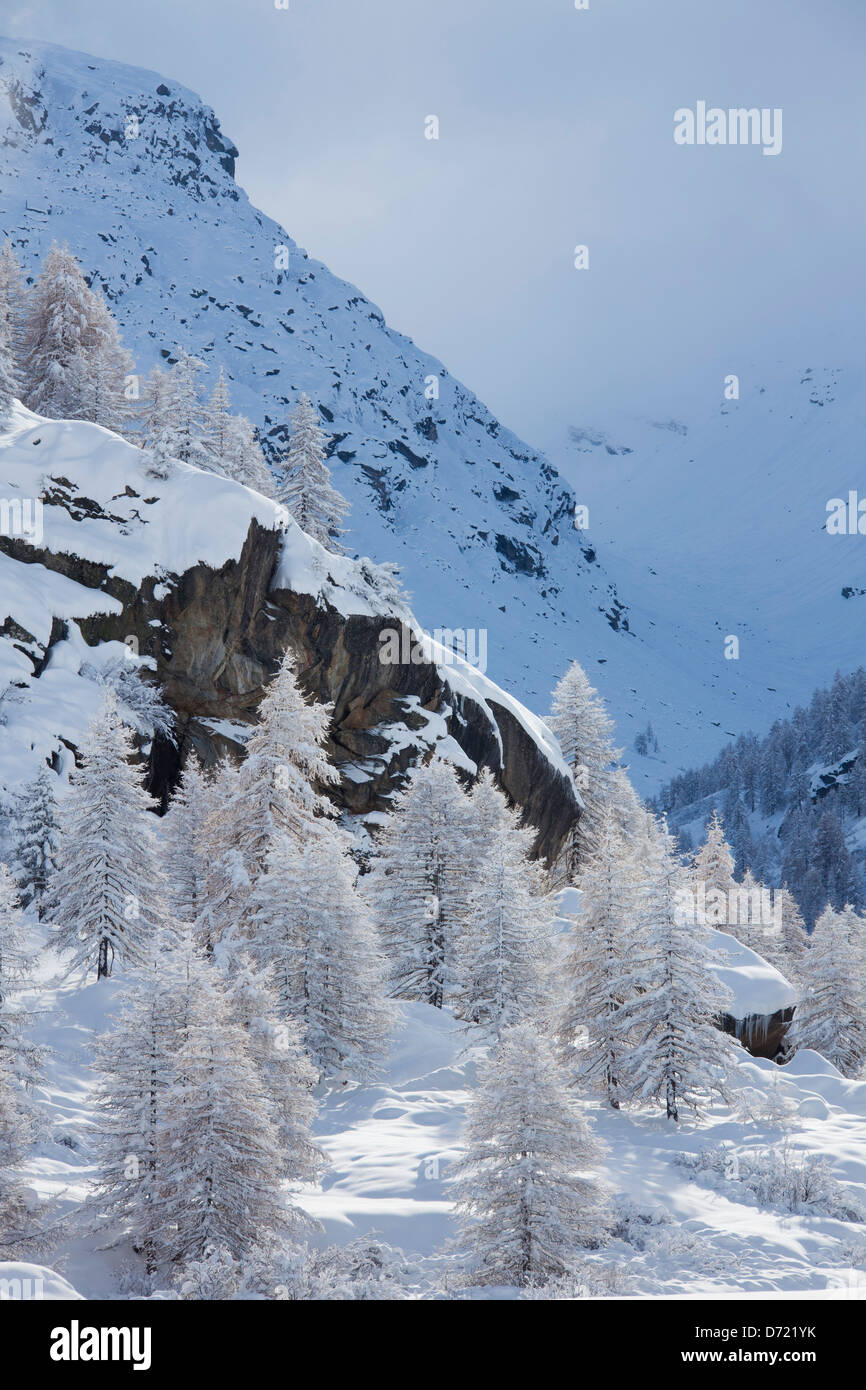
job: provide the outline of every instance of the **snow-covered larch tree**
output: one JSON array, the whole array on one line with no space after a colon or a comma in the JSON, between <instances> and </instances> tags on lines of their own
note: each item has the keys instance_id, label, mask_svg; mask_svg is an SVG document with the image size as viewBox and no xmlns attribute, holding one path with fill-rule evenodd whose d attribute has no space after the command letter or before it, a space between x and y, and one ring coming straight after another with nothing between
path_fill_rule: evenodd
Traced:
<instances>
[{"instance_id":1,"label":"snow-covered larch tree","mask_svg":"<svg viewBox=\"0 0 866 1390\"><path fill-rule=\"evenodd\" d=\"M248 928L245 906L253 886L263 871L275 837L287 834L297 843L302 843L333 810L322 789L337 782L338 774L329 762L323 746L329 729L333 707L306 701L297 683L295 657L287 651L258 708L259 721L247 744L247 757L237 770L226 763L218 776L202 835L208 866L208 885L201 934L213 944L230 927Z\"/></svg>"},{"instance_id":2,"label":"snow-covered larch tree","mask_svg":"<svg viewBox=\"0 0 866 1390\"><path fill-rule=\"evenodd\" d=\"M19 355L20 339L23 328L27 291L21 266L11 242L8 238L0 248L0 331L5 328L13 349L13 360L17 363Z\"/></svg>"},{"instance_id":3,"label":"snow-covered larch tree","mask_svg":"<svg viewBox=\"0 0 866 1390\"><path fill-rule=\"evenodd\" d=\"M24 402L33 411L54 418L90 419L113 428L129 414L124 392L125 380L132 361L121 345L117 327L101 295L90 288L69 247L53 245L44 259L36 284L26 299L22 336L23 356L21 373L25 383Z\"/></svg>"},{"instance_id":4,"label":"snow-covered larch tree","mask_svg":"<svg viewBox=\"0 0 866 1390\"><path fill-rule=\"evenodd\" d=\"M206 888L208 872L208 859L204 837L204 827L211 803L211 779L204 770L194 751L187 759L171 800L168 810L159 827L164 847L162 858L165 879L172 914L177 921L193 926L198 922L206 904Z\"/></svg>"},{"instance_id":5,"label":"snow-covered larch tree","mask_svg":"<svg viewBox=\"0 0 866 1390\"><path fill-rule=\"evenodd\" d=\"M340 547L335 538L349 509L348 501L332 486L329 469L326 464L326 436L319 423L319 417L308 396L302 393L292 419L290 440L283 466L283 476L278 492L278 500L286 506L302 530L329 549L339 551Z\"/></svg>"},{"instance_id":6,"label":"snow-covered larch tree","mask_svg":"<svg viewBox=\"0 0 866 1390\"><path fill-rule=\"evenodd\" d=\"M244 827L235 814L239 771L237 765L226 757L204 784L204 811L199 832L200 853L205 866L204 887L200 897L195 927L198 943L210 953L224 936L235 932L244 919L245 908L252 885L243 854Z\"/></svg>"},{"instance_id":7,"label":"snow-covered larch tree","mask_svg":"<svg viewBox=\"0 0 866 1390\"><path fill-rule=\"evenodd\" d=\"M36 1136L36 1125L33 1107L28 1104L11 1064L0 1048L0 1261L28 1258L37 1232L37 1221L31 1203L16 1171L23 1162Z\"/></svg>"},{"instance_id":8,"label":"snow-covered larch tree","mask_svg":"<svg viewBox=\"0 0 866 1390\"><path fill-rule=\"evenodd\" d=\"M546 883L542 867L530 858L535 832L521 826L488 770L481 774L467 803L467 873L470 880L465 917L459 927L454 949L455 1002L462 1017L497 1033L507 1026L527 1019L540 1027L548 1004L548 974L555 944L553 907L545 895Z\"/></svg>"},{"instance_id":9,"label":"snow-covered larch tree","mask_svg":"<svg viewBox=\"0 0 866 1390\"><path fill-rule=\"evenodd\" d=\"M428 764L417 767L394 803L394 811L383 832L374 868L364 885L377 922L388 959L392 993L395 997L423 1001L441 1008L453 989L454 953L466 914L470 871L466 862L466 832L469 821L467 800L452 764L436 757Z\"/></svg>"},{"instance_id":10,"label":"snow-covered larch tree","mask_svg":"<svg viewBox=\"0 0 866 1390\"><path fill-rule=\"evenodd\" d=\"M233 1017L246 1031L250 1055L264 1083L286 1161L285 1176L296 1183L316 1183L326 1166L325 1156L311 1138L311 1127L318 1109L313 1093L319 1075L305 1053L300 1029L295 1020L287 1016L281 1017L275 983L275 966L260 969L248 953L230 953L227 991Z\"/></svg>"},{"instance_id":11,"label":"snow-covered larch tree","mask_svg":"<svg viewBox=\"0 0 866 1390\"><path fill-rule=\"evenodd\" d=\"M246 416L237 415L231 417L228 429L227 451L222 461L222 465L227 475L235 481L273 499L275 490L272 477L265 461L254 426Z\"/></svg>"},{"instance_id":12,"label":"snow-covered larch tree","mask_svg":"<svg viewBox=\"0 0 866 1390\"><path fill-rule=\"evenodd\" d=\"M15 351L10 324L5 318L2 299L0 299L0 417L4 417L8 414L12 401L21 396L21 386L16 366Z\"/></svg>"},{"instance_id":13,"label":"snow-covered larch tree","mask_svg":"<svg viewBox=\"0 0 866 1390\"><path fill-rule=\"evenodd\" d=\"M774 907L777 911L782 923L782 943L783 951L779 964L779 968L793 978L798 979L806 957L809 945L809 938L804 919L797 902L792 893L784 885L775 891Z\"/></svg>"},{"instance_id":14,"label":"snow-covered larch tree","mask_svg":"<svg viewBox=\"0 0 866 1390\"><path fill-rule=\"evenodd\" d=\"M55 795L56 777L44 765L34 780L27 784L18 799L16 821L16 837L17 845L15 869L25 906L35 901L41 913L41 900L55 870L59 846L59 822Z\"/></svg>"},{"instance_id":15,"label":"snow-covered larch tree","mask_svg":"<svg viewBox=\"0 0 866 1390\"><path fill-rule=\"evenodd\" d=\"M338 782L338 774L329 762L324 747L330 725L333 707L305 700L297 682L295 657L287 650L259 705L259 721L247 744L247 756L239 768L223 767L203 830L209 878L205 910L209 920L202 934L216 942L228 928L250 929L245 909L251 891L264 869L275 838L287 835L299 845L315 834L320 822L334 813L323 789Z\"/></svg>"},{"instance_id":16,"label":"snow-covered larch tree","mask_svg":"<svg viewBox=\"0 0 866 1390\"><path fill-rule=\"evenodd\" d=\"M174 1256L173 1234L165 1209L170 1154L165 1140L169 1106L174 1101L175 1057L186 1036L189 998L201 965L188 945L180 945L158 936L151 958L138 970L131 986L120 997L112 1029L96 1040L95 1060L98 1077L95 1100L100 1121L97 1140L98 1184L92 1200L99 1225L107 1227L114 1241L129 1239L143 1259L149 1279Z\"/></svg>"},{"instance_id":17,"label":"snow-covered larch tree","mask_svg":"<svg viewBox=\"0 0 866 1390\"><path fill-rule=\"evenodd\" d=\"M44 259L38 279L27 298L23 334L23 372L26 382L24 401L34 411L54 418L74 416L76 401L73 365L80 352L91 345L92 295L77 262L67 246L60 248L54 243Z\"/></svg>"},{"instance_id":18,"label":"snow-covered larch tree","mask_svg":"<svg viewBox=\"0 0 866 1390\"><path fill-rule=\"evenodd\" d=\"M141 445L150 455L149 475L165 480L171 473L173 456L170 451L174 441L170 425L172 387L168 372L156 365L151 371L145 383L140 407L139 434Z\"/></svg>"},{"instance_id":19,"label":"snow-covered larch tree","mask_svg":"<svg viewBox=\"0 0 866 1390\"><path fill-rule=\"evenodd\" d=\"M208 451L213 461L214 470L269 497L273 496L273 483L253 426L246 417L233 415L230 410L230 396L224 370L220 368L218 379L207 405L205 415L206 440Z\"/></svg>"},{"instance_id":20,"label":"snow-covered larch tree","mask_svg":"<svg viewBox=\"0 0 866 1390\"><path fill-rule=\"evenodd\" d=\"M225 371L221 365L215 384L204 411L205 436L209 452L215 458L217 465L216 471L225 472L224 461L228 453L232 417L230 409L230 395Z\"/></svg>"},{"instance_id":21,"label":"snow-covered larch tree","mask_svg":"<svg viewBox=\"0 0 866 1390\"><path fill-rule=\"evenodd\" d=\"M738 886L734 877L734 856L725 837L724 827L718 813L715 809L707 825L705 842L695 854L690 874L698 905L703 904L704 925L715 925L723 929L728 923L729 905L738 900L729 895L737 894Z\"/></svg>"},{"instance_id":22,"label":"snow-covered larch tree","mask_svg":"<svg viewBox=\"0 0 866 1390\"><path fill-rule=\"evenodd\" d=\"M173 458L213 472L221 471L208 447L208 427L205 408L200 401L199 380L204 364L183 349L178 349L177 360L167 373L155 368L148 380L143 417L143 433L145 448L151 452L156 470L165 476Z\"/></svg>"},{"instance_id":23,"label":"snow-covered larch tree","mask_svg":"<svg viewBox=\"0 0 866 1390\"><path fill-rule=\"evenodd\" d=\"M122 722L113 692L107 689L97 718L92 722L80 750L81 766L70 775L70 790L60 809L61 841L56 870L43 904L57 928L57 946L72 953L72 967L93 968L98 979L110 976L116 955L126 968L142 961L160 914L161 887L155 852L153 803L142 784L140 771L131 761L134 750L132 735Z\"/></svg>"},{"instance_id":24,"label":"snow-covered larch tree","mask_svg":"<svg viewBox=\"0 0 866 1390\"><path fill-rule=\"evenodd\" d=\"M0 863L0 1056L15 1080L30 1091L39 1079L41 1053L28 1039L28 1031L34 1019L22 1001L22 992L27 984L32 965L25 943L25 928L15 880L5 864Z\"/></svg>"},{"instance_id":25,"label":"snow-covered larch tree","mask_svg":"<svg viewBox=\"0 0 866 1390\"><path fill-rule=\"evenodd\" d=\"M770 890L752 874L751 869L746 869L739 883L735 883L731 896L728 900L729 908L716 918L707 904L707 925L718 925L721 930L728 932L743 944L769 960L774 947L776 934L772 911L772 901ZM781 949L781 934L779 933L779 946Z\"/></svg>"},{"instance_id":26,"label":"snow-covered larch tree","mask_svg":"<svg viewBox=\"0 0 866 1390\"><path fill-rule=\"evenodd\" d=\"M0 416L7 414L13 399L22 396L22 385L20 369L21 341L25 300L25 289L21 269L11 243L8 239L0 249Z\"/></svg>"},{"instance_id":27,"label":"snow-covered larch tree","mask_svg":"<svg viewBox=\"0 0 866 1390\"><path fill-rule=\"evenodd\" d=\"M735 1057L736 1045L717 1025L731 998L712 968L714 958L709 930L682 910L682 872L672 838L648 816L648 831L641 853L642 866L637 923L639 942L632 959L643 992L623 1006L623 1024L632 1027L633 1046L621 1071L620 1083L627 1082L629 1097L642 1102L659 1101L665 1106L667 1117L677 1122L683 1113L699 1114L708 1097L728 1098L730 1069Z\"/></svg>"},{"instance_id":28,"label":"snow-covered larch tree","mask_svg":"<svg viewBox=\"0 0 866 1390\"><path fill-rule=\"evenodd\" d=\"M459 1227L456 1249L463 1258L469 1283L523 1287L540 1284L568 1273L578 1261L582 1249L595 1247L604 1242L608 1228L605 1194L595 1174L604 1150L592 1135L576 1097L568 1086L548 1041L528 1022L505 1029L493 1057L479 1068L479 1087L469 1107L465 1154L451 1170Z\"/></svg>"},{"instance_id":29,"label":"snow-covered larch tree","mask_svg":"<svg viewBox=\"0 0 866 1390\"><path fill-rule=\"evenodd\" d=\"M796 1007L786 1041L793 1049L809 1048L817 1051L848 1077L858 1077L866 1061L866 978L861 931L851 920L857 916L850 908L838 912L828 905L816 922L801 976L804 992Z\"/></svg>"},{"instance_id":30,"label":"snow-covered larch tree","mask_svg":"<svg viewBox=\"0 0 866 1390\"><path fill-rule=\"evenodd\" d=\"M258 722L247 744L247 755L239 771L235 810L243 825L244 856L250 870L260 872L275 834L287 834L300 844L321 817L331 814L331 806L322 789L337 783L340 776L328 760L325 747L334 707L306 700L297 682L297 663L293 654L287 650L259 705Z\"/></svg>"},{"instance_id":31,"label":"snow-covered larch tree","mask_svg":"<svg viewBox=\"0 0 866 1390\"><path fill-rule=\"evenodd\" d=\"M629 1058L632 1040L627 1004L635 1002L641 986L636 970L638 898L638 869L633 842L625 836L612 808L602 808L595 853L585 862L581 876L582 911L574 933L567 968L566 1002L560 1027L567 1068L574 1077L602 1094L612 1108L619 1108L623 1097L628 1095Z\"/></svg>"},{"instance_id":32,"label":"snow-covered larch tree","mask_svg":"<svg viewBox=\"0 0 866 1390\"><path fill-rule=\"evenodd\" d=\"M239 1261L253 1248L272 1250L310 1224L281 1188L288 1167L266 1087L251 1054L246 1028L236 1021L221 972L200 957L188 1006L184 1036L174 1058L175 1077L170 1090L161 1140L167 1159L165 1172L164 1219L171 1236L172 1258L182 1264L202 1258L210 1246L224 1247Z\"/></svg>"},{"instance_id":33,"label":"snow-covered larch tree","mask_svg":"<svg viewBox=\"0 0 866 1390\"><path fill-rule=\"evenodd\" d=\"M357 893L355 864L343 850L342 837L332 822L322 821L312 828L301 846L289 835L276 835L267 859L267 872L257 880L251 900L253 930L250 950L260 964L273 970L281 1017L297 1022L305 1048L320 1077L362 1081L375 1074L385 1054L394 1015L385 995L384 967L366 905Z\"/></svg>"},{"instance_id":34,"label":"snow-covered larch tree","mask_svg":"<svg viewBox=\"0 0 866 1390\"><path fill-rule=\"evenodd\" d=\"M565 868L572 880L579 874L582 858L597 846L602 807L613 794L613 770L622 751L612 744L613 724L601 698L577 661L573 661L553 691L551 715L548 722L559 742L565 760L571 768L584 809L573 834Z\"/></svg>"},{"instance_id":35,"label":"snow-covered larch tree","mask_svg":"<svg viewBox=\"0 0 866 1390\"><path fill-rule=\"evenodd\" d=\"M122 431L130 420L132 408L126 393L133 369L133 360L130 353L123 347L118 327L102 296L92 292L89 338L73 359L70 366L70 377L74 388L75 416L118 432Z\"/></svg>"}]
</instances>

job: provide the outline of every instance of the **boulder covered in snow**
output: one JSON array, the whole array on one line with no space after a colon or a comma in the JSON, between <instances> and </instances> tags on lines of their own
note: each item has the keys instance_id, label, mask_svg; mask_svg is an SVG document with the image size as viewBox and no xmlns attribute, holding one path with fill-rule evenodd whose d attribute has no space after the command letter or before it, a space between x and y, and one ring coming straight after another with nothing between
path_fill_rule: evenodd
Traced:
<instances>
[{"instance_id":1,"label":"boulder covered in snow","mask_svg":"<svg viewBox=\"0 0 866 1390\"><path fill-rule=\"evenodd\" d=\"M779 1052L798 998L798 991L773 965L729 934L714 929L712 935L714 948L720 954L713 970L732 995L732 1001L722 1021L725 1030L740 1039L753 1055L773 1058Z\"/></svg>"}]
</instances>

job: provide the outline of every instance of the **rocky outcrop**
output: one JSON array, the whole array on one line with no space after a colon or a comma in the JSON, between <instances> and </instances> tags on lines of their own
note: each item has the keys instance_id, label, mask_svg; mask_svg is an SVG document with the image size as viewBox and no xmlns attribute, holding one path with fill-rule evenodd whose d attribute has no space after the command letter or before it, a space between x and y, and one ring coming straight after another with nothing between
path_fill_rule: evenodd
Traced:
<instances>
[{"instance_id":1,"label":"rocky outcrop","mask_svg":"<svg viewBox=\"0 0 866 1390\"><path fill-rule=\"evenodd\" d=\"M754 1014L744 1018L735 1018L728 1014L722 1015L721 1024L724 1031L739 1039L743 1045L753 1056L769 1058L773 1060L781 1056L784 1051L784 1041L794 1014L794 1005L767 1015Z\"/></svg>"},{"instance_id":2,"label":"rocky outcrop","mask_svg":"<svg viewBox=\"0 0 866 1390\"><path fill-rule=\"evenodd\" d=\"M537 851L546 857L555 856L579 812L573 786L510 709L506 697L477 700L452 689L444 672L430 661L382 664L380 632L395 625L393 616L366 614L344 615L322 598L271 585L279 562L281 534L252 520L241 554L217 569L201 564L179 575L145 579L138 588L90 561L0 538L0 547L20 560L42 564L90 588L100 588L120 601L121 611L82 618L78 624L87 643L134 641L140 655L153 658L164 697L177 716L177 746L156 738L149 754L149 789L164 803L191 748L208 764L227 751L242 757L245 731L253 725L263 692L287 647L297 655L303 686L311 697L334 705L329 754L343 775L337 797L353 814L386 809L407 768L440 735L450 735L470 763L493 769L506 793L538 830ZM62 623L52 634L52 642L65 635Z\"/></svg>"}]
</instances>

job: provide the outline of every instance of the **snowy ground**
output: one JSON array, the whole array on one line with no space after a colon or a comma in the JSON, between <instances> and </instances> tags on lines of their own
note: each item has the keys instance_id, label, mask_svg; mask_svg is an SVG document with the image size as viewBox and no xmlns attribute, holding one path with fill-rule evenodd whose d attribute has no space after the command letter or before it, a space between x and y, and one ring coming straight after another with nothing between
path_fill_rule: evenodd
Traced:
<instances>
[{"instance_id":1,"label":"snowy ground","mask_svg":"<svg viewBox=\"0 0 866 1390\"><path fill-rule=\"evenodd\" d=\"M619 1268L626 1296L866 1298L866 1226L758 1207L736 1180L710 1187L675 1162L677 1154L729 1142L738 1153L780 1147L781 1130L734 1118L729 1110L717 1107L702 1125L670 1125L661 1117L608 1112L592 1101L588 1107L609 1150L605 1174L611 1190L653 1221L632 1220L633 1244L618 1238L593 1259ZM403 1007L385 1076L374 1085L325 1095L315 1131L333 1164L321 1192L307 1194L303 1205L324 1224L318 1243L347 1243L370 1232L413 1255L431 1257L453 1231L446 1182L448 1164L458 1151L465 1106L472 1090L479 1046L449 1015L419 1004ZM93 1123L89 1045L94 1033L105 1026L121 984L111 981L74 988L59 979L58 960L48 951L43 956L40 981L32 1001L44 1011L38 1036L51 1049L42 1096L50 1132L30 1161L25 1178L41 1197L57 1199L52 1225L58 1240L58 1256L48 1261L85 1298L117 1297L123 1267L134 1261L129 1251L97 1252L93 1238L75 1236L68 1225L93 1182L94 1170L88 1152ZM775 1074L782 1093L798 1107L788 1143L830 1158L834 1175L866 1198L866 1082L846 1081L816 1053L801 1053L785 1069L744 1055L738 1072L744 1086L765 1094ZM49 1280L52 1297L72 1297L65 1283ZM430 1274L443 1264L431 1260Z\"/></svg>"}]
</instances>

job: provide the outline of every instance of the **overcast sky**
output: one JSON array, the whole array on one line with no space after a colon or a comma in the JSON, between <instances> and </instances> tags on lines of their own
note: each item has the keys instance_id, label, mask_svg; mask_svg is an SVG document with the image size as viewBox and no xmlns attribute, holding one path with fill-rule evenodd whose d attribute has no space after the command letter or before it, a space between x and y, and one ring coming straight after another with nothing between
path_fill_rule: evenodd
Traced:
<instances>
[{"instance_id":1,"label":"overcast sky","mask_svg":"<svg viewBox=\"0 0 866 1390\"><path fill-rule=\"evenodd\" d=\"M43 39L159 71L202 94L240 149L238 178L258 206L282 222L298 242L379 304L392 324L441 358L501 419L533 443L548 447L569 423L604 424L612 412L686 415L692 402L719 395L720 375L768 358L806 366L862 361L866 140L862 113L866 3L858 0L590 0L589 12L574 9L574 0L290 0L285 12L268 0L42 0L17 5L11 0L0 23L9 35ZM775 158L754 147L685 147L674 144L674 110L698 103L783 109L783 151ZM573 269L576 244L589 246L589 270ZM439 141L423 138L428 115L440 119Z\"/></svg>"}]
</instances>

